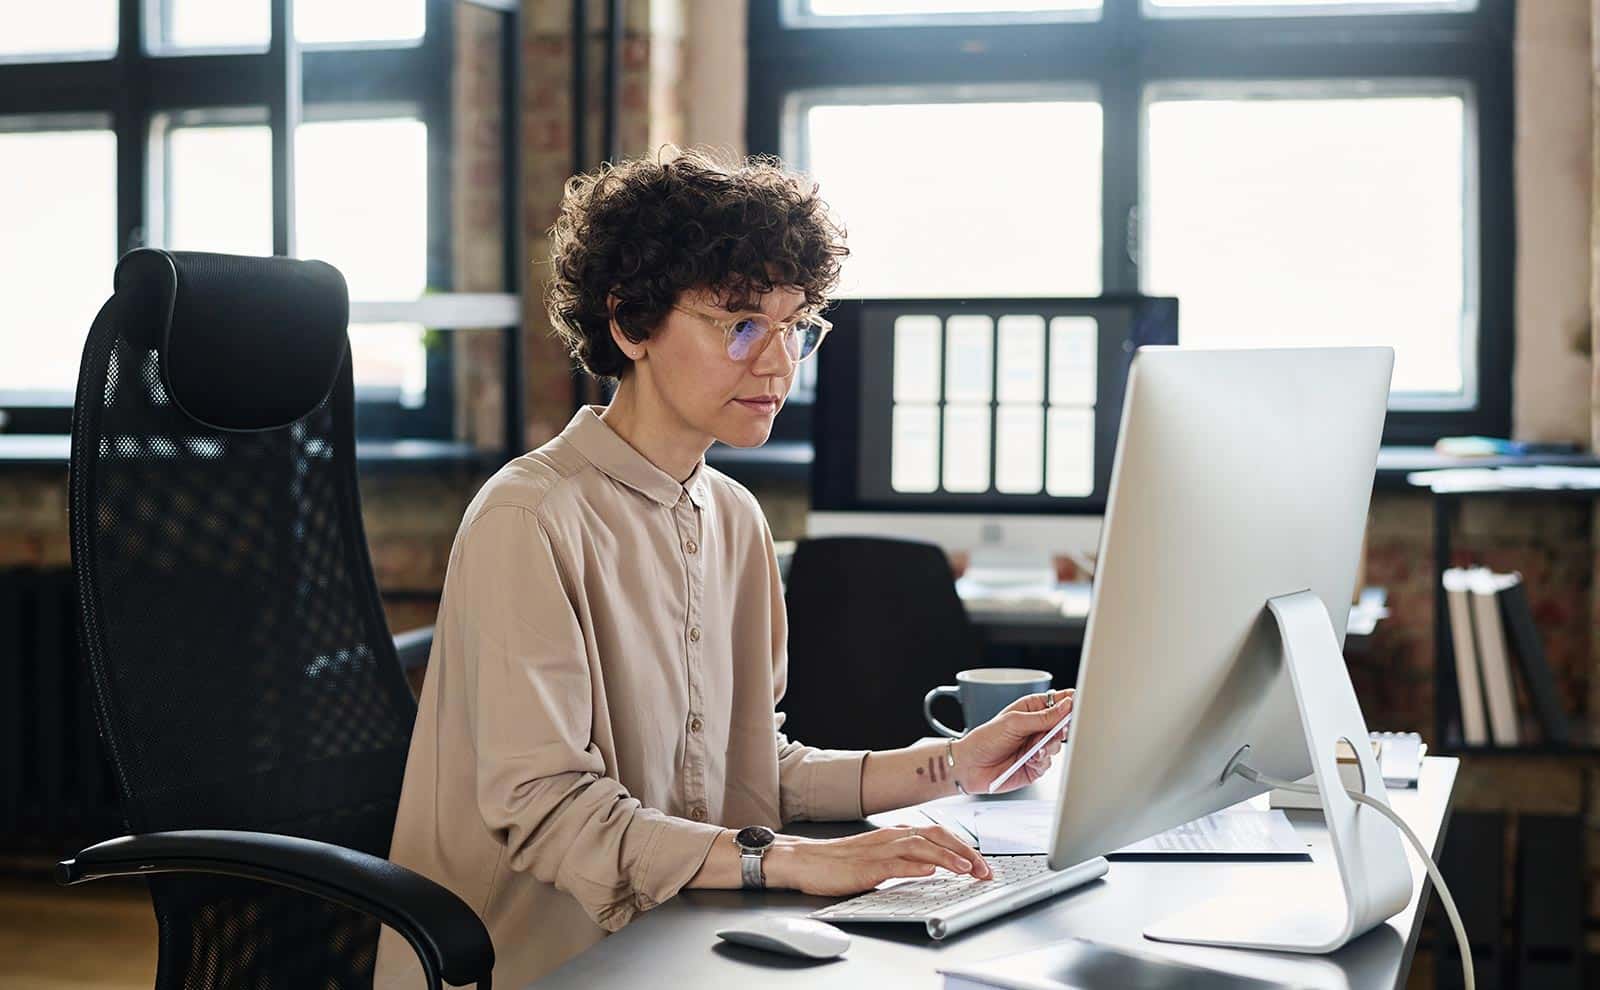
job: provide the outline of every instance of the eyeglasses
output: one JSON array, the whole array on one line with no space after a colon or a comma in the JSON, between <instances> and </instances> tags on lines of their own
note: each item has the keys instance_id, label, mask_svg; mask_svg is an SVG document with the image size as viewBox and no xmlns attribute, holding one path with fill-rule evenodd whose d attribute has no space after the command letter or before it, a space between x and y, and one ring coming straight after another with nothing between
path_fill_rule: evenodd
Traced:
<instances>
[{"instance_id":1,"label":"eyeglasses","mask_svg":"<svg viewBox=\"0 0 1600 990\"><path fill-rule=\"evenodd\" d=\"M765 316L757 314L724 321L700 311L674 304L674 309L699 318L723 331L727 354L732 361L743 362L762 352L771 334L776 331L782 334L784 347L791 360L797 363L804 361L814 353L833 326L829 321L817 315L802 315L783 323L775 323Z\"/></svg>"}]
</instances>

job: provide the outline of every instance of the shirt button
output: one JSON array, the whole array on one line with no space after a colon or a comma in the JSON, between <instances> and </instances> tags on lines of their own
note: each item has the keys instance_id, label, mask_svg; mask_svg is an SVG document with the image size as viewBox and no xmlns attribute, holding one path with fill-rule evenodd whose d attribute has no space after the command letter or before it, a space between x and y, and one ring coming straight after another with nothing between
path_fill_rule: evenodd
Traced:
<instances>
[{"instance_id":1,"label":"shirt button","mask_svg":"<svg viewBox=\"0 0 1600 990\"><path fill-rule=\"evenodd\" d=\"M698 546L697 542L691 539L686 542L685 547L687 553L694 554L698 551Z\"/></svg>"},{"instance_id":2,"label":"shirt button","mask_svg":"<svg viewBox=\"0 0 1600 990\"><path fill-rule=\"evenodd\" d=\"M701 637L701 633L698 627L692 627L689 631L689 637L692 642L698 642Z\"/></svg>"},{"instance_id":3,"label":"shirt button","mask_svg":"<svg viewBox=\"0 0 1600 990\"><path fill-rule=\"evenodd\" d=\"M697 806L692 809L691 814L692 819L698 822L706 821L706 811L704 807Z\"/></svg>"},{"instance_id":4,"label":"shirt button","mask_svg":"<svg viewBox=\"0 0 1600 990\"><path fill-rule=\"evenodd\" d=\"M703 727L702 719L698 717L693 717L690 723L690 731L697 733L701 731Z\"/></svg>"}]
</instances>

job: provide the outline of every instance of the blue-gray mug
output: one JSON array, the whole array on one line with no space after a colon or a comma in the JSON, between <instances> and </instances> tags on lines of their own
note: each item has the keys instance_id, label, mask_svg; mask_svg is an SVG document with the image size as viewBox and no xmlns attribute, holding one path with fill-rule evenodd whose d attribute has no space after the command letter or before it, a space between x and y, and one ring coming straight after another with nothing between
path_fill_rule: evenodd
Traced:
<instances>
[{"instance_id":1,"label":"blue-gray mug","mask_svg":"<svg viewBox=\"0 0 1600 990\"><path fill-rule=\"evenodd\" d=\"M940 735L960 739L969 730L990 720L1018 698L1050 690L1052 675L1046 671L1018 668L979 668L959 672L956 676L957 684L937 687L927 693L924 700L924 715L930 727ZM961 707L966 730L958 731L950 728L935 718L932 710L935 700L944 695L956 697Z\"/></svg>"}]
</instances>

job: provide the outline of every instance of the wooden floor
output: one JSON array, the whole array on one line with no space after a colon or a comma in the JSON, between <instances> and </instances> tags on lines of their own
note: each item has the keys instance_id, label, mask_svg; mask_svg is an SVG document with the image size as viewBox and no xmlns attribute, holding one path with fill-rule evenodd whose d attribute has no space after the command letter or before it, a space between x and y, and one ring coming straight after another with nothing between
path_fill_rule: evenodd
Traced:
<instances>
[{"instance_id":1,"label":"wooden floor","mask_svg":"<svg viewBox=\"0 0 1600 990\"><path fill-rule=\"evenodd\" d=\"M5 970L0 982L8 990L151 990L157 954L155 921L145 888L140 882L107 880L71 888L58 888L46 879L34 880L0 876L0 959Z\"/></svg>"}]
</instances>

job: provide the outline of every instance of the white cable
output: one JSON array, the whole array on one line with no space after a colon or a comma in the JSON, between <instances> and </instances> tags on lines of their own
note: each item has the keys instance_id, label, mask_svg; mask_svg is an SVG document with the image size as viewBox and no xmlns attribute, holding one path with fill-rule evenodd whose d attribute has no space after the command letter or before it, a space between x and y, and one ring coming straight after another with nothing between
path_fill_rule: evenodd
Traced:
<instances>
[{"instance_id":1,"label":"white cable","mask_svg":"<svg viewBox=\"0 0 1600 990\"><path fill-rule=\"evenodd\" d=\"M1470 944L1464 926L1449 890L1433 859L1421 841L1406 823L1393 809L1360 791L1346 788L1346 793L1357 803L1373 808L1394 824L1407 838L1424 862L1428 874L1438 892L1441 903L1453 928L1461 957L1465 990L1475 990L1475 979ZM1240 762L1234 769L1239 775L1255 783L1295 792L1320 795L1320 789L1314 785L1280 780L1266 775Z\"/></svg>"}]
</instances>

